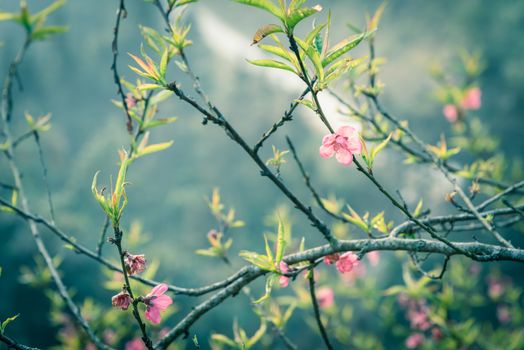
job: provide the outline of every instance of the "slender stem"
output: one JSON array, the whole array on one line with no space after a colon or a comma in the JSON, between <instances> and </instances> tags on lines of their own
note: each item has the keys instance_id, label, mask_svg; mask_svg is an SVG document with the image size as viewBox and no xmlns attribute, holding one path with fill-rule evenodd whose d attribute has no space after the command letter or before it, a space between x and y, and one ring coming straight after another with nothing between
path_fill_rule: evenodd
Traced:
<instances>
[{"instance_id":1,"label":"slender stem","mask_svg":"<svg viewBox=\"0 0 524 350\"><path fill-rule=\"evenodd\" d=\"M23 350L42 350L39 348L37 348L24 345L10 338L4 334L0 333L0 342L2 342L6 345L8 349Z\"/></svg>"},{"instance_id":2,"label":"slender stem","mask_svg":"<svg viewBox=\"0 0 524 350\"><path fill-rule=\"evenodd\" d=\"M332 350L333 348L328 337L326 330L322 322L321 318L320 311L315 291L314 269L310 269L308 276L310 295L315 316L316 321L323 340L328 350Z\"/></svg>"},{"instance_id":3,"label":"slender stem","mask_svg":"<svg viewBox=\"0 0 524 350\"><path fill-rule=\"evenodd\" d=\"M288 121L291 121L293 117L293 113L296 108L299 104L298 100L299 101L303 100L309 91L309 88L306 88L296 101L291 104L289 109L287 110L279 121L273 124L273 126L262 135L261 139L257 142L253 148L253 151L257 154L259 150L263 145L263 143Z\"/></svg>"},{"instance_id":4,"label":"slender stem","mask_svg":"<svg viewBox=\"0 0 524 350\"><path fill-rule=\"evenodd\" d=\"M124 93L120 75L119 74L117 64L119 52L118 51L118 39L121 19L127 17L127 12L124 0L119 0L119 5L117 11L116 20L115 25L113 29L113 34L112 49L113 59L111 69L113 72L114 83L117 85L117 91L120 96L121 101L127 118L127 128L129 133L131 133L133 128L132 119L129 111L129 107L127 103L125 94Z\"/></svg>"},{"instance_id":5,"label":"slender stem","mask_svg":"<svg viewBox=\"0 0 524 350\"><path fill-rule=\"evenodd\" d=\"M133 294L131 286L124 259L124 252L122 248L122 241L123 233L118 226L114 226L114 232L115 236L114 239L114 243L117 248L120 259L122 269L125 283L124 289L125 289L133 300L132 305L133 310L132 312L134 317L138 324L142 334L142 339L147 349L152 350L153 346L152 341L148 335L145 323L142 320L138 309L138 305L139 301Z\"/></svg>"},{"instance_id":6,"label":"slender stem","mask_svg":"<svg viewBox=\"0 0 524 350\"><path fill-rule=\"evenodd\" d=\"M12 138L10 130L10 117L12 109L11 82L13 78L17 73L17 68L21 62L31 42L29 38L27 38L12 64L5 82L2 97L2 133L7 140L7 149L3 152L5 153L14 183L17 189L21 210L29 212L29 204L25 194L22 178L14 159L14 150L11 142ZM38 228L35 221L27 219L30 230L38 250L40 254L43 258L60 295L70 312L81 327L97 347L101 349L110 349L96 335L87 322L82 316L78 307L71 298L57 270L45 244L42 239Z\"/></svg>"},{"instance_id":7,"label":"slender stem","mask_svg":"<svg viewBox=\"0 0 524 350\"><path fill-rule=\"evenodd\" d=\"M295 39L292 34L288 34L289 44L290 42L290 48L294 53L299 63L302 74L301 78L302 78L311 92L316 108L316 112L319 116L322 121L326 126L331 133L334 133L334 129L332 128L323 111L320 105L317 94L319 93L314 89L313 84L308 76L307 68L306 70L303 60L301 59L299 50Z\"/></svg>"},{"instance_id":8,"label":"slender stem","mask_svg":"<svg viewBox=\"0 0 524 350\"><path fill-rule=\"evenodd\" d=\"M102 252L103 246L106 241L106 234L109 227L110 221L109 217L107 216L106 215L105 219L101 232L98 244L97 243L96 254L99 259L102 255Z\"/></svg>"},{"instance_id":9,"label":"slender stem","mask_svg":"<svg viewBox=\"0 0 524 350\"><path fill-rule=\"evenodd\" d=\"M39 134L36 130L33 132L36 145L38 150L39 158L43 174L43 181L45 185L47 194L48 205L50 213L51 221L53 224L55 221L55 214L53 202L48 179L48 168L47 168Z\"/></svg>"},{"instance_id":10,"label":"slender stem","mask_svg":"<svg viewBox=\"0 0 524 350\"><path fill-rule=\"evenodd\" d=\"M479 212L480 211L484 209L491 204L504 197L514 192L518 189L524 186L524 180L523 180L509 187L503 191L493 196L477 206L476 208Z\"/></svg>"}]
</instances>

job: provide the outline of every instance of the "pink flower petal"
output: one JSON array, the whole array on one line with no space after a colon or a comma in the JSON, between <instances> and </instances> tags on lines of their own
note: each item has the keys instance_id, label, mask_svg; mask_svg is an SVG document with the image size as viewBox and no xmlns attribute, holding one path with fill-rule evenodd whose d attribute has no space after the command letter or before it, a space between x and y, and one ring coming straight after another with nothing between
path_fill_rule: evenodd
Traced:
<instances>
[{"instance_id":1,"label":"pink flower petal","mask_svg":"<svg viewBox=\"0 0 524 350\"><path fill-rule=\"evenodd\" d=\"M349 151L354 154L360 154L362 149L362 144L360 139L358 138L354 138L349 140L348 147Z\"/></svg>"},{"instance_id":2,"label":"pink flower petal","mask_svg":"<svg viewBox=\"0 0 524 350\"><path fill-rule=\"evenodd\" d=\"M350 126L342 126L337 130L336 134L347 138L350 139L356 136L357 132L356 129Z\"/></svg>"},{"instance_id":3,"label":"pink flower petal","mask_svg":"<svg viewBox=\"0 0 524 350\"><path fill-rule=\"evenodd\" d=\"M145 313L146 319L148 319L151 323L155 324L159 324L161 320L160 311L158 308L154 307L148 307Z\"/></svg>"},{"instance_id":4,"label":"pink flower petal","mask_svg":"<svg viewBox=\"0 0 524 350\"><path fill-rule=\"evenodd\" d=\"M289 278L285 276L280 276L279 279L279 283L281 288L286 288L288 286L289 282Z\"/></svg>"},{"instance_id":5,"label":"pink flower petal","mask_svg":"<svg viewBox=\"0 0 524 350\"><path fill-rule=\"evenodd\" d=\"M353 159L352 153L345 149L340 149L336 154L336 158L338 162L346 166L348 166L352 163Z\"/></svg>"},{"instance_id":6,"label":"pink flower petal","mask_svg":"<svg viewBox=\"0 0 524 350\"><path fill-rule=\"evenodd\" d=\"M326 146L327 145L322 145L319 150L321 158L329 158L333 156L334 150L333 146L332 145Z\"/></svg>"},{"instance_id":7,"label":"pink flower petal","mask_svg":"<svg viewBox=\"0 0 524 350\"><path fill-rule=\"evenodd\" d=\"M166 295L160 295L153 300L154 307L160 309L160 311L164 310L173 303L173 302L172 298Z\"/></svg>"},{"instance_id":8,"label":"pink flower petal","mask_svg":"<svg viewBox=\"0 0 524 350\"><path fill-rule=\"evenodd\" d=\"M335 141L336 135L337 134L328 134L323 137L322 142L323 145L327 145L331 144Z\"/></svg>"},{"instance_id":9,"label":"pink flower petal","mask_svg":"<svg viewBox=\"0 0 524 350\"><path fill-rule=\"evenodd\" d=\"M458 110L456 106L451 104L446 104L443 109L443 113L446 119L451 123L453 123L457 121L458 119Z\"/></svg>"},{"instance_id":10,"label":"pink flower petal","mask_svg":"<svg viewBox=\"0 0 524 350\"><path fill-rule=\"evenodd\" d=\"M159 296L164 294L168 289L168 285L164 283L161 283L153 288L152 291L147 295L150 296Z\"/></svg>"}]
</instances>

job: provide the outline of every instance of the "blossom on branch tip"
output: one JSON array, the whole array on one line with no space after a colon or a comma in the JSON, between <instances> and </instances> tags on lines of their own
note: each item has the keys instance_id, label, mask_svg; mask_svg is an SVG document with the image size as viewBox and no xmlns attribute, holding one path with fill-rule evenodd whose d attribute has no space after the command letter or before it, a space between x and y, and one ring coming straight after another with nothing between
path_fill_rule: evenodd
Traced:
<instances>
[{"instance_id":1,"label":"blossom on branch tip","mask_svg":"<svg viewBox=\"0 0 524 350\"><path fill-rule=\"evenodd\" d=\"M161 320L160 312L166 310L168 306L172 305L172 298L164 294L168 289L168 285L163 283L156 286L142 299L146 307L145 317L154 324L159 324Z\"/></svg>"},{"instance_id":2,"label":"blossom on branch tip","mask_svg":"<svg viewBox=\"0 0 524 350\"><path fill-rule=\"evenodd\" d=\"M461 102L461 106L466 110L478 110L481 106L481 96L482 94L480 88L476 87L467 90Z\"/></svg>"},{"instance_id":3,"label":"blossom on branch tip","mask_svg":"<svg viewBox=\"0 0 524 350\"><path fill-rule=\"evenodd\" d=\"M142 273L145 270L147 262L144 255L143 254L139 255L133 255L125 251L124 256L124 261L126 268L127 271L129 275L133 275Z\"/></svg>"},{"instance_id":4,"label":"blossom on branch tip","mask_svg":"<svg viewBox=\"0 0 524 350\"><path fill-rule=\"evenodd\" d=\"M289 277L283 275L279 277L279 283L281 288L284 288L288 286L289 282ZM289 266L283 261L281 261L279 266L280 270L280 272L285 274L290 272Z\"/></svg>"},{"instance_id":5,"label":"blossom on branch tip","mask_svg":"<svg viewBox=\"0 0 524 350\"><path fill-rule=\"evenodd\" d=\"M128 108L132 108L136 105L137 101L137 100L132 93L127 93L125 98L126 104Z\"/></svg>"},{"instance_id":6,"label":"blossom on branch tip","mask_svg":"<svg viewBox=\"0 0 524 350\"><path fill-rule=\"evenodd\" d=\"M347 252L343 254L342 254L336 263L336 266L339 272L344 273L351 271L351 270L359 264L359 260L357 255L352 252Z\"/></svg>"},{"instance_id":7,"label":"blossom on branch tip","mask_svg":"<svg viewBox=\"0 0 524 350\"><path fill-rule=\"evenodd\" d=\"M455 105L451 104L448 104L444 106L443 110L443 114L448 121L448 122L453 123L455 123L458 119L459 112L457 107Z\"/></svg>"},{"instance_id":8,"label":"blossom on branch tip","mask_svg":"<svg viewBox=\"0 0 524 350\"><path fill-rule=\"evenodd\" d=\"M342 126L333 134L324 135L319 151L322 158L331 158L334 153L338 162L346 166L350 165L352 163L354 154L360 154L362 147L361 141L358 133L356 129L350 126Z\"/></svg>"},{"instance_id":9,"label":"blossom on branch tip","mask_svg":"<svg viewBox=\"0 0 524 350\"><path fill-rule=\"evenodd\" d=\"M127 292L123 291L112 297L112 306L123 310L127 310L129 306L132 302L132 298L131 297Z\"/></svg>"}]
</instances>

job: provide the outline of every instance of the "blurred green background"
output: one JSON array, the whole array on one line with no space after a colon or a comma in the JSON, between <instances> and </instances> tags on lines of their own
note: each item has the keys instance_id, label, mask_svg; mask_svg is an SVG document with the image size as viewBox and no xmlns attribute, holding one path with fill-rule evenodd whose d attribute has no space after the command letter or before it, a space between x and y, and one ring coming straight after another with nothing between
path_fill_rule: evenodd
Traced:
<instances>
[{"instance_id":1,"label":"blurred green background","mask_svg":"<svg viewBox=\"0 0 524 350\"><path fill-rule=\"evenodd\" d=\"M100 169L104 180L117 171L117 150L129 144L123 114L109 101L117 96L110 67L112 59L111 44L117 1L97 0L86 1L70 0L67 5L52 16L51 23L70 26L69 32L33 46L21 67L20 75L24 91L15 88L15 135L24 131L23 111L38 115L52 112L53 129L42 136L58 225L89 247L95 247L104 218L90 191L91 178ZM179 116L177 123L153 132L152 141L175 140L174 146L168 150L140 160L129 173L129 204L123 219L124 228L139 221L150 240L139 248L149 259L161 262L157 278L179 286L197 287L230 275L232 269L211 259L195 255L193 250L207 246L206 234L215 224L205 201L214 187L220 187L224 203L235 208L246 226L234 232L232 263L237 268L245 263L234 254L240 249L261 250L262 232L275 230L265 225L267 216L278 206L289 204L267 179L260 176L257 168L220 129L212 125L202 126L200 116L173 97L162 105L159 116ZM432 62L447 64L461 49L480 50L487 67L479 79L483 92L483 107L478 114L500 140L501 147L511 160L523 160L524 71L522 67L524 56L524 1L446 1L390 1L377 36L377 53L388 61L382 70L381 79L386 85L384 100L390 110L410 121L410 125L430 143L436 143L441 133L449 133L450 128L441 114L441 106L431 97L434 86L427 72ZM255 47L249 47L250 38L257 28L271 20L265 13L224 0L204 0L190 7L186 17L193 23L190 37L195 43L187 52L205 90L251 144L280 117L289 104L304 89L295 78L267 72L244 61L260 54ZM32 266L36 250L26 224L13 216L0 214L0 264L3 268L0 284L0 319L20 312L20 319L11 325L9 334L18 340L45 348L55 344L55 329L47 322L49 303L43 293L19 282L21 266ZM353 169L342 169L333 161L320 161L317 148L324 133L319 122L309 111L299 108L294 122L283 127L262 151L263 159L271 158L271 143L284 148L284 134L293 139L318 189L325 194L334 193L346 199L356 210L377 212L385 208L388 218L401 220L395 210ZM403 167L399 154L389 151L382 156L376 172L387 187L399 189L411 206L421 198L438 214L453 209L442 200L448 187L440 175L421 167ZM76 291L75 300L92 297L109 307L112 293L102 286L107 278L93 261L69 251L51 234L44 230L43 237L54 253L63 256L61 268L65 282ZM119 68L122 75L133 81L136 77L126 66L131 63L125 52L138 53L141 40L139 23L162 30L163 23L154 7L140 0L130 0L125 2L129 13L121 26ZM236 317L251 330L258 323L247 307L248 300L240 296L227 302L206 316L190 330L204 339L212 331L230 332L232 318ZM322 6L333 11L333 35L335 41L349 34L348 21L362 27L365 13L374 11L381 1L359 0L319 1ZM45 190L33 142L28 142L16 151L33 210L47 217ZM9 63L23 40L23 31L15 24L0 22L0 74L5 77ZM306 236L308 248L323 242L301 214L291 209L294 237ZM313 204L295 165L291 162L283 168L282 177L306 202ZM384 286L395 282L398 268L384 263L375 272ZM302 346L319 342L318 338L302 334L299 320L294 321L289 334ZM12 182L3 158L0 162L0 182ZM17 1L0 1L0 9L16 11ZM195 303L192 299L177 297L175 301L185 310ZM29 1L29 7L38 10L49 1ZM114 248L105 246L105 255L114 259ZM190 83L181 77L184 88L191 89ZM255 294L261 293L263 287L256 285ZM365 47L355 51L365 55ZM510 266L515 272L520 266Z\"/></svg>"}]
</instances>

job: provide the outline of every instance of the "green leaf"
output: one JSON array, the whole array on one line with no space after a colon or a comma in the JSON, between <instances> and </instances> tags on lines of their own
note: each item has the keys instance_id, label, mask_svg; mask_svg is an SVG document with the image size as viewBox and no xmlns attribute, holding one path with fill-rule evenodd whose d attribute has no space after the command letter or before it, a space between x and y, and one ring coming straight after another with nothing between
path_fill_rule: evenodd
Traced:
<instances>
[{"instance_id":1,"label":"green leaf","mask_svg":"<svg viewBox=\"0 0 524 350\"><path fill-rule=\"evenodd\" d=\"M264 59L260 59L262 60L246 60L250 63L257 66L273 68L285 70L295 73L296 73L294 69L291 67L282 62L274 60Z\"/></svg>"},{"instance_id":2,"label":"green leaf","mask_svg":"<svg viewBox=\"0 0 524 350\"><path fill-rule=\"evenodd\" d=\"M145 155L154 153L159 152L168 148L172 145L174 141L170 141L168 142L155 144L149 145L140 150L139 155L139 156L143 156Z\"/></svg>"},{"instance_id":3,"label":"green leaf","mask_svg":"<svg viewBox=\"0 0 524 350\"><path fill-rule=\"evenodd\" d=\"M1 12L0 13L0 21L18 20L19 19L19 15L15 13Z\"/></svg>"},{"instance_id":4,"label":"green leaf","mask_svg":"<svg viewBox=\"0 0 524 350\"><path fill-rule=\"evenodd\" d=\"M143 129L148 129L169 124L170 124L176 121L178 119L175 117L171 117L167 118L161 118L153 120L148 122L143 125Z\"/></svg>"},{"instance_id":5,"label":"green leaf","mask_svg":"<svg viewBox=\"0 0 524 350\"><path fill-rule=\"evenodd\" d=\"M379 22L386 6L386 1L384 1L377 9L371 18L369 19L368 24L367 31L371 32L375 31L378 27Z\"/></svg>"},{"instance_id":6,"label":"green leaf","mask_svg":"<svg viewBox=\"0 0 524 350\"><path fill-rule=\"evenodd\" d=\"M301 7L303 6L306 1L307 0L292 0L290 4L289 5L289 11L292 12Z\"/></svg>"},{"instance_id":7,"label":"green leaf","mask_svg":"<svg viewBox=\"0 0 524 350\"><path fill-rule=\"evenodd\" d=\"M370 159L372 164L375 158L387 145L391 139L393 133L390 133L388 137L383 141L375 148L371 151Z\"/></svg>"},{"instance_id":8,"label":"green leaf","mask_svg":"<svg viewBox=\"0 0 524 350\"><path fill-rule=\"evenodd\" d=\"M61 7L65 5L67 1L65 0L57 0L47 7L40 11L35 14L35 15L31 16L31 21L32 23L36 23L42 21L44 21L47 16Z\"/></svg>"},{"instance_id":9,"label":"green leaf","mask_svg":"<svg viewBox=\"0 0 524 350\"><path fill-rule=\"evenodd\" d=\"M292 32L295 26L300 22L306 18L321 11L322 7L319 5L316 6L311 8L301 8L297 9L287 16L285 22L287 27L290 32Z\"/></svg>"},{"instance_id":10,"label":"green leaf","mask_svg":"<svg viewBox=\"0 0 524 350\"><path fill-rule=\"evenodd\" d=\"M310 100L304 99L300 100L295 100L295 102L299 103L309 108L313 111L315 111L317 110L315 102Z\"/></svg>"},{"instance_id":11,"label":"green leaf","mask_svg":"<svg viewBox=\"0 0 524 350\"><path fill-rule=\"evenodd\" d=\"M367 33L363 33L355 37L346 39L340 42L336 45L330 50L326 53L326 57L322 61L322 66L325 67L358 45L365 37Z\"/></svg>"},{"instance_id":12,"label":"green leaf","mask_svg":"<svg viewBox=\"0 0 524 350\"><path fill-rule=\"evenodd\" d=\"M19 314L18 314L14 316L6 319L7 320L4 320L0 326L0 334L4 334L5 328L6 330L7 325L15 320L19 317Z\"/></svg>"},{"instance_id":13,"label":"green leaf","mask_svg":"<svg viewBox=\"0 0 524 350\"><path fill-rule=\"evenodd\" d=\"M144 83L146 84L139 84L141 85L137 86L137 89L141 91L152 90L158 89L163 87L162 85L149 83ZM131 66L130 68L132 68Z\"/></svg>"},{"instance_id":14,"label":"green leaf","mask_svg":"<svg viewBox=\"0 0 524 350\"><path fill-rule=\"evenodd\" d=\"M169 54L169 50L166 48L163 53L160 61L159 68L160 77L163 79L165 79Z\"/></svg>"},{"instance_id":15,"label":"green leaf","mask_svg":"<svg viewBox=\"0 0 524 350\"><path fill-rule=\"evenodd\" d=\"M295 38L298 44L306 54L313 64L315 71L320 83L324 80L324 72L320 55L315 48L314 44L311 43L309 44L303 41L298 38Z\"/></svg>"},{"instance_id":16,"label":"green leaf","mask_svg":"<svg viewBox=\"0 0 524 350\"><path fill-rule=\"evenodd\" d=\"M282 10L278 8L275 4L268 0L233 0L236 2L250 6L256 7L266 11L272 14L282 20L284 20L284 14Z\"/></svg>"},{"instance_id":17,"label":"green leaf","mask_svg":"<svg viewBox=\"0 0 524 350\"><path fill-rule=\"evenodd\" d=\"M276 270L273 262L271 258L270 260L266 255L261 255L257 253L249 251L242 251L238 254L247 261L256 266L264 270L269 271L274 271Z\"/></svg>"},{"instance_id":18,"label":"green leaf","mask_svg":"<svg viewBox=\"0 0 524 350\"><path fill-rule=\"evenodd\" d=\"M222 344L229 346L233 348L237 348L237 345L235 341L222 334L221 334L216 333L211 335L211 340L217 343Z\"/></svg>"},{"instance_id":19,"label":"green leaf","mask_svg":"<svg viewBox=\"0 0 524 350\"><path fill-rule=\"evenodd\" d=\"M259 304L265 301L270 297L273 285L276 279L280 276L273 274L269 276L268 276L266 280L265 290L265 294L260 298L252 303L256 304Z\"/></svg>"},{"instance_id":20,"label":"green leaf","mask_svg":"<svg viewBox=\"0 0 524 350\"><path fill-rule=\"evenodd\" d=\"M322 51L322 45L317 46L316 40L320 35L320 31L324 28L326 27L327 23L323 23L314 27L314 29L306 36L305 41L308 45L313 44L311 43L315 44L315 47L319 53Z\"/></svg>"},{"instance_id":21,"label":"green leaf","mask_svg":"<svg viewBox=\"0 0 524 350\"><path fill-rule=\"evenodd\" d=\"M270 261L274 261L274 260L271 248L269 244L269 243L268 239L266 235L264 235L265 245L266 255Z\"/></svg>"},{"instance_id":22,"label":"green leaf","mask_svg":"<svg viewBox=\"0 0 524 350\"><path fill-rule=\"evenodd\" d=\"M64 33L68 31L68 27L64 26L46 26L48 27L39 28L32 32L31 37L34 40L44 40L48 38L50 36L54 34Z\"/></svg>"},{"instance_id":23,"label":"green leaf","mask_svg":"<svg viewBox=\"0 0 524 350\"><path fill-rule=\"evenodd\" d=\"M280 57L288 61L296 66L298 65L298 61L297 61L295 56L290 54L288 51L280 47L272 45L266 45L262 44L258 46L258 47L263 50L270 53Z\"/></svg>"},{"instance_id":24,"label":"green leaf","mask_svg":"<svg viewBox=\"0 0 524 350\"><path fill-rule=\"evenodd\" d=\"M277 239L275 263L276 266L280 266L279 265L284 255L286 245L285 236L285 228L281 218L279 216L278 221L278 228Z\"/></svg>"},{"instance_id":25,"label":"green leaf","mask_svg":"<svg viewBox=\"0 0 524 350\"><path fill-rule=\"evenodd\" d=\"M267 36L271 34L282 32L284 32L282 28L278 25L274 24L268 24L258 29L255 34L251 45L257 44L259 42Z\"/></svg>"}]
</instances>

